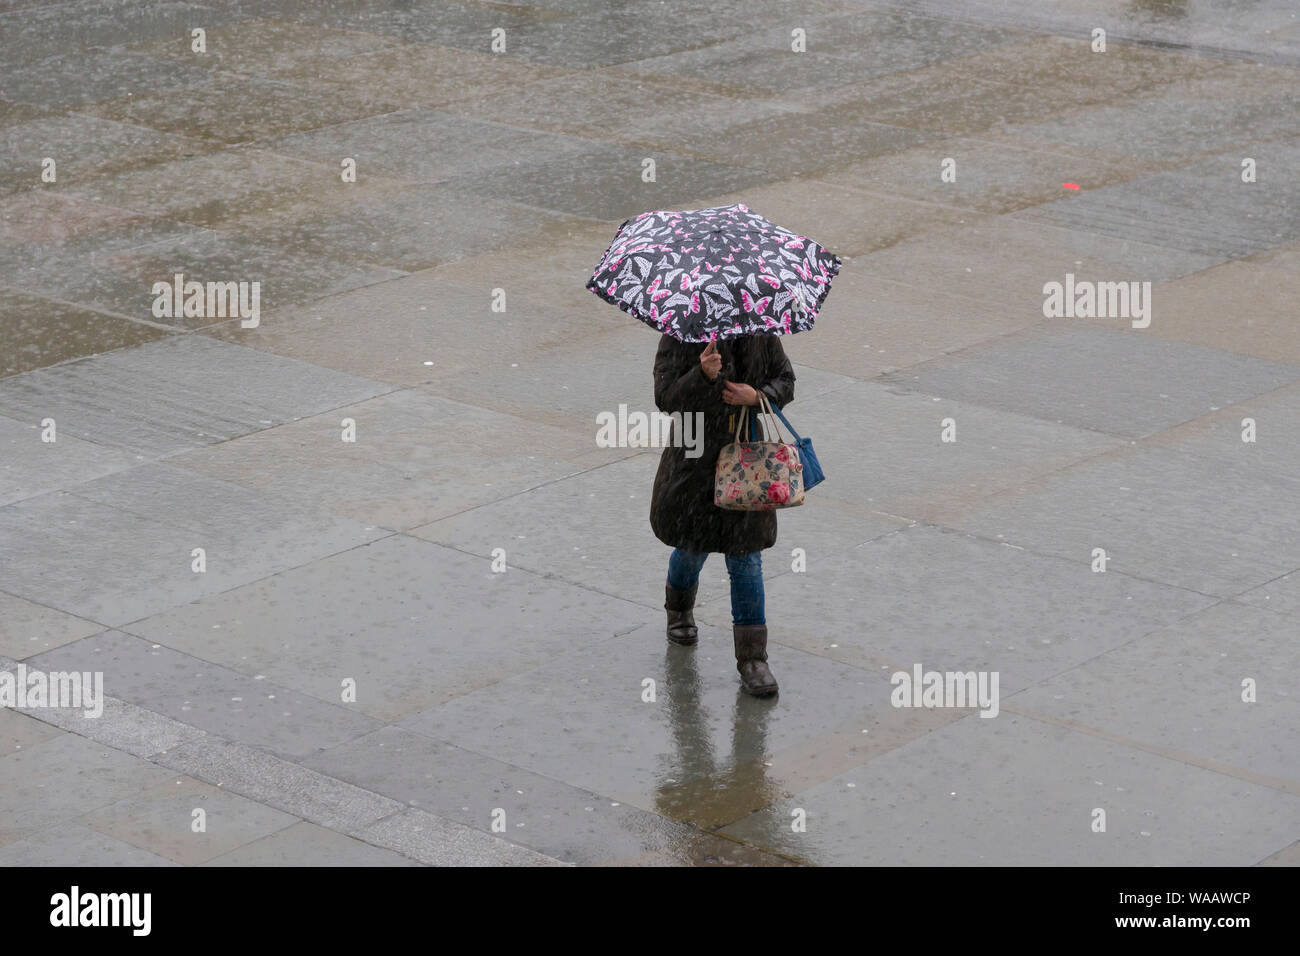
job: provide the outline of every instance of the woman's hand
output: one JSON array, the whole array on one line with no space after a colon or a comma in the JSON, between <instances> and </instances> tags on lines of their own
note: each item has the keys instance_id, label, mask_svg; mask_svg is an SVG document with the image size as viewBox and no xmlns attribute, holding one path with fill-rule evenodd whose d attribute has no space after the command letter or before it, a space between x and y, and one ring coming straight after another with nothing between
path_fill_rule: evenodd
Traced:
<instances>
[{"instance_id":1,"label":"woman's hand","mask_svg":"<svg viewBox=\"0 0 1300 956\"><path fill-rule=\"evenodd\" d=\"M728 404L736 405L757 406L759 402L758 393L754 388L746 384L727 381L724 385L723 401Z\"/></svg>"},{"instance_id":2,"label":"woman's hand","mask_svg":"<svg viewBox=\"0 0 1300 956\"><path fill-rule=\"evenodd\" d=\"M700 355L700 366L705 376L711 381L716 381L721 368L722 357L716 350L715 342L711 340L708 346Z\"/></svg>"}]
</instances>

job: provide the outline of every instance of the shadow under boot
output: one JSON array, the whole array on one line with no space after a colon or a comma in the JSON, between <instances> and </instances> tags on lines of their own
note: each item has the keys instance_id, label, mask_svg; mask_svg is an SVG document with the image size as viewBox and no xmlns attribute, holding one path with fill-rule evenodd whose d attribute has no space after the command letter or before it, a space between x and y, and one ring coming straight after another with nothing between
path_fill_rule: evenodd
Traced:
<instances>
[{"instance_id":1,"label":"shadow under boot","mask_svg":"<svg viewBox=\"0 0 1300 956\"><path fill-rule=\"evenodd\" d=\"M767 663L767 625L734 625L733 632L737 669L740 674L745 691L754 696L762 697L771 696L778 692L778 684Z\"/></svg>"},{"instance_id":2,"label":"shadow under boot","mask_svg":"<svg viewBox=\"0 0 1300 956\"><path fill-rule=\"evenodd\" d=\"M669 642L686 646L698 644L698 632L693 616L693 611L698 585L694 586L689 589L676 589L665 584L666 599L665 606L667 613L667 638Z\"/></svg>"}]
</instances>

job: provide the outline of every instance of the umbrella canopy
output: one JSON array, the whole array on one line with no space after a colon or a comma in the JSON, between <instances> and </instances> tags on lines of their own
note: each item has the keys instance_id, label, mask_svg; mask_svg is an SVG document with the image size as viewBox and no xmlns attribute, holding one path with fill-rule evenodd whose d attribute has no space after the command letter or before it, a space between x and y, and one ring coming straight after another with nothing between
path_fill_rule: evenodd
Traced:
<instances>
[{"instance_id":1,"label":"umbrella canopy","mask_svg":"<svg viewBox=\"0 0 1300 956\"><path fill-rule=\"evenodd\" d=\"M623 223L587 284L587 289L658 330L688 343L756 334L791 334L811 328L842 261L813 240L775 225L742 204L694 210L646 212Z\"/></svg>"}]
</instances>

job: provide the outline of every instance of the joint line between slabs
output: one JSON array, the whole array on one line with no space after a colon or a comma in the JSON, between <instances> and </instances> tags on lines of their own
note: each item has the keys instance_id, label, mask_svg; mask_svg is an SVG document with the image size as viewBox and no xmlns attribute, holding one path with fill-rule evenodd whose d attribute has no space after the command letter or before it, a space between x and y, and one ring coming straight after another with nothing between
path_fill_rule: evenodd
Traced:
<instances>
[{"instance_id":1,"label":"joint line between slabs","mask_svg":"<svg viewBox=\"0 0 1300 956\"><path fill-rule=\"evenodd\" d=\"M1300 782L1284 778L1265 775L1187 753L1142 742L1124 735L1108 731L1066 718L1036 712L1010 702L1001 704L1001 709L1034 720L1055 725L1132 749L1138 750L1179 763L1248 782L1294 796L1300 796Z\"/></svg>"}]
</instances>

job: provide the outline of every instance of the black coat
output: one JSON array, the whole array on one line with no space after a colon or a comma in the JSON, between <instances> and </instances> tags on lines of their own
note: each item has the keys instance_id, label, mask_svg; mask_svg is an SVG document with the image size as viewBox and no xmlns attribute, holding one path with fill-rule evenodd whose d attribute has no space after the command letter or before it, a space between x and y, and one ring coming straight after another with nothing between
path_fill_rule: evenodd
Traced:
<instances>
[{"instance_id":1,"label":"black coat","mask_svg":"<svg viewBox=\"0 0 1300 956\"><path fill-rule=\"evenodd\" d=\"M734 441L736 417L743 407L723 402L723 380L745 383L762 390L775 405L783 407L792 400L795 375L778 337L770 335L746 336L718 343L717 349L723 360L721 375L711 383L700 368L699 357L707 343L685 343L665 334L661 339L654 363L654 391L656 404L661 412L704 413L703 455L689 459L674 435L672 444L663 450L652 493L650 520L655 536L666 545L694 551L738 554L770 548L776 542L777 524L775 511L731 511L714 506L714 473L721 447Z\"/></svg>"}]
</instances>

